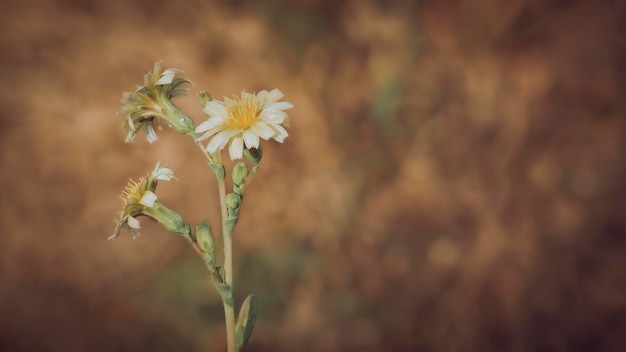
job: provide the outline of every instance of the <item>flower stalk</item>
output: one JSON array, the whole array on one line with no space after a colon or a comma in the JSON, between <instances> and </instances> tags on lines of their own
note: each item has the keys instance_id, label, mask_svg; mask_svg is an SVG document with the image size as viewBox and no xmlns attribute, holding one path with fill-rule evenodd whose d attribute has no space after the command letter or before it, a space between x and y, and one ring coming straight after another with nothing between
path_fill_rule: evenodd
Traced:
<instances>
[{"instance_id":1,"label":"flower stalk","mask_svg":"<svg viewBox=\"0 0 626 352\"><path fill-rule=\"evenodd\" d=\"M227 332L227 344L229 352L236 351L235 346L235 316L234 305L232 301L233 273L233 261L232 238L233 226L227 226L228 214L226 202L226 188L224 178L218 179L218 189L222 222L223 247L224 255L224 270L225 280L224 284L231 287L230 293L230 297L222 295L222 299L224 307L226 328ZM216 163L223 167L221 153L216 153Z\"/></svg>"},{"instance_id":2,"label":"flower stalk","mask_svg":"<svg viewBox=\"0 0 626 352\"><path fill-rule=\"evenodd\" d=\"M138 181L130 181L121 196L124 206L111 239L117 238L122 230L127 227L133 238L139 234L140 224L138 217L147 217L155 220L167 230L185 238L202 258L209 271L215 287L223 302L226 327L228 352L238 352L250 338L254 325L258 300L256 296L250 294L243 302L237 319L235 313L233 270L233 232L239 217L245 189L250 181L250 169L244 161L237 162L230 173L232 193L227 193L227 179L221 153L227 145L229 155L232 160L245 158L251 166L253 174L257 172L262 156L260 140L273 139L282 143L288 135L282 125L288 126L289 119L285 111L293 106L289 103L279 101L284 95L277 89L254 94L243 92L238 96L220 101L214 100L203 90L196 98L209 118L195 127L192 119L175 106L171 99L186 94L185 85L192 83L188 79L174 76L181 71L177 69L161 70L161 63L157 62L152 70L144 76L144 85L130 93L124 93L118 113L124 116L124 127L127 133L126 142L133 141L138 132L143 130L148 143L156 142L161 123L165 123L180 134L190 136L206 157L209 166L216 176L219 198L224 259L222 266L218 265L215 253L217 245L208 221L196 225L194 234L180 215L161 202L156 193L157 182L175 178L172 170L158 163L152 172ZM203 141L208 139L208 143L204 146Z\"/></svg>"}]
</instances>

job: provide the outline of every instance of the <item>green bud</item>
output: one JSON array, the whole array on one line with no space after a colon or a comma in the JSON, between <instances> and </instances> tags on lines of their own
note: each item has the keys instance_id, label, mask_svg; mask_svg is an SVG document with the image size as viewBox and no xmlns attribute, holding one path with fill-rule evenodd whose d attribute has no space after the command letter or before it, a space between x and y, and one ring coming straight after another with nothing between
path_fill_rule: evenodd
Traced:
<instances>
[{"instance_id":1,"label":"green bud","mask_svg":"<svg viewBox=\"0 0 626 352\"><path fill-rule=\"evenodd\" d=\"M254 326L256 318L256 312L258 304L258 297L254 295L250 295L243 301L241 309L239 313L236 325L236 349L239 351L248 341L253 331Z\"/></svg>"},{"instance_id":2,"label":"green bud","mask_svg":"<svg viewBox=\"0 0 626 352\"><path fill-rule=\"evenodd\" d=\"M209 102L213 99L211 97L206 91L202 90L204 91L200 91L197 96L197 102L203 107Z\"/></svg>"},{"instance_id":3,"label":"green bud","mask_svg":"<svg viewBox=\"0 0 626 352\"><path fill-rule=\"evenodd\" d=\"M249 174L249 170L247 166L244 162L239 162L233 167L232 174L233 184L236 186L242 186L245 182Z\"/></svg>"},{"instance_id":4,"label":"green bud","mask_svg":"<svg viewBox=\"0 0 626 352\"><path fill-rule=\"evenodd\" d=\"M262 156L263 152L261 147L259 144L259 147L250 149L246 148L244 150L244 154L247 159L253 164L253 173L256 173L258 170L258 166L262 158Z\"/></svg>"},{"instance_id":5,"label":"green bud","mask_svg":"<svg viewBox=\"0 0 626 352\"><path fill-rule=\"evenodd\" d=\"M239 209L240 205L242 201L242 197L239 195L232 193L231 193L226 196L225 201L228 208L233 209Z\"/></svg>"},{"instance_id":6,"label":"green bud","mask_svg":"<svg viewBox=\"0 0 626 352\"><path fill-rule=\"evenodd\" d=\"M196 226L196 238L197 242L200 247L204 252L203 256L207 266L211 271L215 270L216 257L215 256L215 240L211 230L211 226L207 221L201 223Z\"/></svg>"}]
</instances>

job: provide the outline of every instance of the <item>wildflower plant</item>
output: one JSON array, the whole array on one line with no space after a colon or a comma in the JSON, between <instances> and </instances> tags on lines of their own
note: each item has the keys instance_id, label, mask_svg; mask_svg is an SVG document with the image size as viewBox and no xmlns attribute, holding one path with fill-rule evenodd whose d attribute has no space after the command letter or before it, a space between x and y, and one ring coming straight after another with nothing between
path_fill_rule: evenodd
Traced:
<instances>
[{"instance_id":1,"label":"wildflower plant","mask_svg":"<svg viewBox=\"0 0 626 352\"><path fill-rule=\"evenodd\" d=\"M245 92L222 101L212 100L209 94L203 91L198 94L198 101L208 118L196 127L192 119L182 112L173 104L172 99L186 94L188 85L193 84L188 79L175 76L182 71L173 68L162 70L158 61L149 73L144 76L144 85L133 92L124 94L117 114L124 117L124 127L127 132L126 142L131 142L142 129L149 143L157 142L157 132L163 124L169 126L179 133L189 136L205 155L208 165L216 176L221 210L221 229L224 257L223 263L217 263L217 246L209 221L196 224L194 232L179 214L167 207L159 200L156 191L158 181L169 181L176 178L171 169L157 163L153 171L137 181L130 180L121 196L124 205L110 240L117 238L125 227L134 239L141 229L139 218L143 216L157 221L169 231L185 238L203 259L224 306L228 352L239 351L249 339L253 329L258 298L251 294L243 301L236 320L234 301L232 239L246 187L250 180L250 174L257 172L263 154L260 140L273 139L282 143L288 135L283 126L288 126L289 120L286 110L292 108L292 104L280 101L284 95L277 89L255 93ZM240 160L233 167L228 178L222 159L222 151L227 147L231 160ZM231 192L227 194L227 183L230 183Z\"/></svg>"}]
</instances>

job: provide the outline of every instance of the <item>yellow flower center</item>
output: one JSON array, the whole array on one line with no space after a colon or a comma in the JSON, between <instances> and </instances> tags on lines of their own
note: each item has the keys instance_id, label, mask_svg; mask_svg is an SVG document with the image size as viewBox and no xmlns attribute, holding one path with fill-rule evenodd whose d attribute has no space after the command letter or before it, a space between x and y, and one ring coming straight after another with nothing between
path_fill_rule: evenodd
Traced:
<instances>
[{"instance_id":1,"label":"yellow flower center","mask_svg":"<svg viewBox=\"0 0 626 352\"><path fill-rule=\"evenodd\" d=\"M141 186L144 182L144 178L140 178L138 183L131 179L125 188L120 198L127 204L134 200L134 201L138 201L143 195L144 191Z\"/></svg>"},{"instance_id":2,"label":"yellow flower center","mask_svg":"<svg viewBox=\"0 0 626 352\"><path fill-rule=\"evenodd\" d=\"M225 123L225 127L232 130L239 129L247 130L258 120L260 112L257 105L257 101L254 95L245 95L242 93L241 97L234 97L234 99L226 108L230 118Z\"/></svg>"}]
</instances>

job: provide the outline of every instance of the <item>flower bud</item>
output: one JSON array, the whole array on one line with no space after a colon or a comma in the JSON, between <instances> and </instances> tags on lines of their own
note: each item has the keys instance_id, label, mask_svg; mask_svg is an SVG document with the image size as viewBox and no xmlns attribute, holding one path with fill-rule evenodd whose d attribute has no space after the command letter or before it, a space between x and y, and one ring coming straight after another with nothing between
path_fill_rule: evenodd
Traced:
<instances>
[{"instance_id":1,"label":"flower bud","mask_svg":"<svg viewBox=\"0 0 626 352\"><path fill-rule=\"evenodd\" d=\"M260 144L258 148L250 148L252 149L245 148L244 150L244 154L247 159L253 164L253 173L256 173L258 169L258 166L262 158L262 156L263 152L261 147Z\"/></svg>"},{"instance_id":2,"label":"flower bud","mask_svg":"<svg viewBox=\"0 0 626 352\"><path fill-rule=\"evenodd\" d=\"M201 223L196 226L196 239L199 246L204 251L203 256L206 264L210 271L214 271L215 269L216 258L215 255L215 240L211 230L210 224L206 221Z\"/></svg>"},{"instance_id":3,"label":"flower bud","mask_svg":"<svg viewBox=\"0 0 626 352\"><path fill-rule=\"evenodd\" d=\"M246 164L242 162L238 162L233 168L232 174L233 184L238 187L244 184L249 174L249 170Z\"/></svg>"},{"instance_id":4,"label":"flower bud","mask_svg":"<svg viewBox=\"0 0 626 352\"><path fill-rule=\"evenodd\" d=\"M232 193L231 193L226 196L225 200L227 207L231 209L238 210L240 206L242 200L242 196Z\"/></svg>"},{"instance_id":5,"label":"flower bud","mask_svg":"<svg viewBox=\"0 0 626 352\"><path fill-rule=\"evenodd\" d=\"M209 102L212 100L211 96L205 91L200 91L197 96L197 100L199 104L203 107Z\"/></svg>"}]
</instances>

